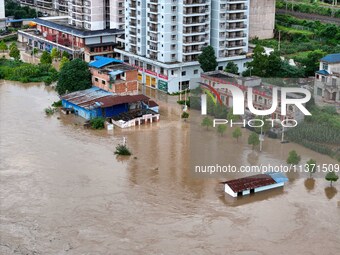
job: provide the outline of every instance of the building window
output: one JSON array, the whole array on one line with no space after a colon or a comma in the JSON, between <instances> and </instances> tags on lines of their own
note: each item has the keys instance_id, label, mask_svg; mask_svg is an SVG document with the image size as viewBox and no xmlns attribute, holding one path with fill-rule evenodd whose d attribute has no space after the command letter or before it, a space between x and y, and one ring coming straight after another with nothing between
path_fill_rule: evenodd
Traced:
<instances>
[{"instance_id":1,"label":"building window","mask_svg":"<svg viewBox=\"0 0 340 255\"><path fill-rule=\"evenodd\" d=\"M321 88L317 88L317 94L318 96L322 96L322 89Z\"/></svg>"},{"instance_id":2,"label":"building window","mask_svg":"<svg viewBox=\"0 0 340 255\"><path fill-rule=\"evenodd\" d=\"M328 70L328 64L327 63L323 63L323 70Z\"/></svg>"},{"instance_id":3,"label":"building window","mask_svg":"<svg viewBox=\"0 0 340 255\"><path fill-rule=\"evenodd\" d=\"M105 80L102 80L102 84L105 85L106 84Z\"/></svg>"},{"instance_id":4,"label":"building window","mask_svg":"<svg viewBox=\"0 0 340 255\"><path fill-rule=\"evenodd\" d=\"M98 78L95 78L95 82L98 82Z\"/></svg>"},{"instance_id":5,"label":"building window","mask_svg":"<svg viewBox=\"0 0 340 255\"><path fill-rule=\"evenodd\" d=\"M222 71L223 70L223 66L219 66L218 69L218 70Z\"/></svg>"},{"instance_id":6,"label":"building window","mask_svg":"<svg viewBox=\"0 0 340 255\"><path fill-rule=\"evenodd\" d=\"M197 68L195 71L194 69L194 74L198 74L199 70Z\"/></svg>"},{"instance_id":7,"label":"building window","mask_svg":"<svg viewBox=\"0 0 340 255\"><path fill-rule=\"evenodd\" d=\"M186 76L186 71L182 71L182 76Z\"/></svg>"}]
</instances>

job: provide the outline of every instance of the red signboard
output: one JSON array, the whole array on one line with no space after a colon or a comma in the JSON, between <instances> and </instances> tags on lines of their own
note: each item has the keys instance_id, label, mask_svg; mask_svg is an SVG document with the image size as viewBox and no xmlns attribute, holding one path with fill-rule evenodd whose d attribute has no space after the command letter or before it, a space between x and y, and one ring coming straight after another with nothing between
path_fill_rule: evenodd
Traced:
<instances>
[{"instance_id":1,"label":"red signboard","mask_svg":"<svg viewBox=\"0 0 340 255\"><path fill-rule=\"evenodd\" d=\"M157 76L163 79L168 80L168 76L161 74L160 74Z\"/></svg>"}]
</instances>

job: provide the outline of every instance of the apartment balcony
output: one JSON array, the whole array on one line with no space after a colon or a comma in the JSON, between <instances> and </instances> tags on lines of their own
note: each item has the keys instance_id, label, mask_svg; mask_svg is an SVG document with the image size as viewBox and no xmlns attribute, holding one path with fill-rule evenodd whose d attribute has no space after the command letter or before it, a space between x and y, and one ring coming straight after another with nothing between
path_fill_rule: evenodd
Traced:
<instances>
[{"instance_id":1,"label":"apartment balcony","mask_svg":"<svg viewBox=\"0 0 340 255\"><path fill-rule=\"evenodd\" d=\"M133 20L129 22L129 26L134 27L136 27L136 23L137 25L136 21Z\"/></svg>"},{"instance_id":2,"label":"apartment balcony","mask_svg":"<svg viewBox=\"0 0 340 255\"><path fill-rule=\"evenodd\" d=\"M183 4L188 6L193 5L197 5L195 6L200 5L205 5L207 2L207 0L184 0L183 3Z\"/></svg>"},{"instance_id":3,"label":"apartment balcony","mask_svg":"<svg viewBox=\"0 0 340 255\"><path fill-rule=\"evenodd\" d=\"M158 26L151 26L150 28L149 26L149 31L156 33L158 33Z\"/></svg>"},{"instance_id":4,"label":"apartment balcony","mask_svg":"<svg viewBox=\"0 0 340 255\"><path fill-rule=\"evenodd\" d=\"M198 44L205 44L205 43L208 38L204 37L193 37L195 38L189 37L185 37L184 41L183 39L183 44L189 45Z\"/></svg>"},{"instance_id":5,"label":"apartment balcony","mask_svg":"<svg viewBox=\"0 0 340 255\"><path fill-rule=\"evenodd\" d=\"M158 7L150 6L149 11L150 9L151 14L152 13L158 14Z\"/></svg>"},{"instance_id":6,"label":"apartment balcony","mask_svg":"<svg viewBox=\"0 0 340 255\"><path fill-rule=\"evenodd\" d=\"M235 13L240 12L244 12L249 8L246 5L242 4L228 4L226 8L227 13Z\"/></svg>"},{"instance_id":7,"label":"apartment balcony","mask_svg":"<svg viewBox=\"0 0 340 255\"><path fill-rule=\"evenodd\" d=\"M209 10L209 8L201 7L196 7L190 8L190 7L188 8L184 8L183 13L184 16L195 16L206 15Z\"/></svg>"},{"instance_id":8,"label":"apartment balcony","mask_svg":"<svg viewBox=\"0 0 340 255\"><path fill-rule=\"evenodd\" d=\"M129 42L130 44L135 45L137 44L137 40L135 39L130 39Z\"/></svg>"},{"instance_id":9,"label":"apartment balcony","mask_svg":"<svg viewBox=\"0 0 340 255\"><path fill-rule=\"evenodd\" d=\"M226 38L227 41L233 41L242 39L247 37L247 34L245 33L227 33Z\"/></svg>"},{"instance_id":10,"label":"apartment balcony","mask_svg":"<svg viewBox=\"0 0 340 255\"><path fill-rule=\"evenodd\" d=\"M229 31L243 30L247 28L247 25L245 24L238 25L232 24L230 24L226 26L226 30Z\"/></svg>"},{"instance_id":11,"label":"apartment balcony","mask_svg":"<svg viewBox=\"0 0 340 255\"><path fill-rule=\"evenodd\" d=\"M226 21L229 22L234 22L240 20L245 20L247 19L247 15L227 15L226 17Z\"/></svg>"},{"instance_id":12,"label":"apartment balcony","mask_svg":"<svg viewBox=\"0 0 340 255\"><path fill-rule=\"evenodd\" d=\"M197 28L197 27L195 28L184 28L183 30L183 34L189 35L193 35L204 34L208 31L209 31L208 28L202 27Z\"/></svg>"},{"instance_id":13,"label":"apartment balcony","mask_svg":"<svg viewBox=\"0 0 340 255\"><path fill-rule=\"evenodd\" d=\"M79 0L74 0L70 2L75 6L83 7L84 5L84 3L85 1ZM86 2L90 2L88 1L86 1Z\"/></svg>"},{"instance_id":14,"label":"apartment balcony","mask_svg":"<svg viewBox=\"0 0 340 255\"><path fill-rule=\"evenodd\" d=\"M200 18L194 17L196 18L184 18L183 23L184 26L193 26L197 25L204 24L207 22L207 19L202 17Z\"/></svg>"},{"instance_id":15,"label":"apartment balcony","mask_svg":"<svg viewBox=\"0 0 340 255\"><path fill-rule=\"evenodd\" d=\"M157 52L155 53L159 52L158 47L157 45L149 45L148 49L153 52Z\"/></svg>"},{"instance_id":16,"label":"apartment balcony","mask_svg":"<svg viewBox=\"0 0 340 255\"><path fill-rule=\"evenodd\" d=\"M84 9L80 7L73 7L72 10L73 13L83 14L84 13Z\"/></svg>"},{"instance_id":17,"label":"apartment balcony","mask_svg":"<svg viewBox=\"0 0 340 255\"><path fill-rule=\"evenodd\" d=\"M153 53L149 52L149 58L152 60L157 60L158 58L158 54L157 53Z\"/></svg>"},{"instance_id":18,"label":"apartment balcony","mask_svg":"<svg viewBox=\"0 0 340 255\"><path fill-rule=\"evenodd\" d=\"M239 42L237 43L227 43L226 48L231 49L237 49L242 48L246 46L246 43L244 42Z\"/></svg>"},{"instance_id":19,"label":"apartment balcony","mask_svg":"<svg viewBox=\"0 0 340 255\"><path fill-rule=\"evenodd\" d=\"M150 34L149 35L149 39L148 37L149 41L154 42L158 42L158 36L157 36Z\"/></svg>"},{"instance_id":20,"label":"apartment balcony","mask_svg":"<svg viewBox=\"0 0 340 255\"><path fill-rule=\"evenodd\" d=\"M136 6L136 2L133 2L129 4L129 8L132 9L136 9L137 5Z\"/></svg>"},{"instance_id":21,"label":"apartment balcony","mask_svg":"<svg viewBox=\"0 0 340 255\"><path fill-rule=\"evenodd\" d=\"M201 46L192 46L184 47L183 51L183 55L190 55L197 54L201 54L204 46L203 45Z\"/></svg>"}]
</instances>

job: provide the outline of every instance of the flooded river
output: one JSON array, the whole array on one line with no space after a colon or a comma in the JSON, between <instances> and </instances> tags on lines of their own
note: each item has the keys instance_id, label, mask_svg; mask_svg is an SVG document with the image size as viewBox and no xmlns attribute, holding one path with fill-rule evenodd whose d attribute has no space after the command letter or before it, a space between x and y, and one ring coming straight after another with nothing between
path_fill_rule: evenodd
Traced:
<instances>
[{"instance_id":1,"label":"flooded river","mask_svg":"<svg viewBox=\"0 0 340 255\"><path fill-rule=\"evenodd\" d=\"M293 176L284 188L262 193L236 200L231 199L223 193L218 183L221 179L193 178L190 168L190 132L200 132L203 144L213 142L217 144L216 155L228 155L227 160L235 164L270 162L283 164L290 149L296 149L302 155L302 162L314 157L320 163L335 163L332 159L293 144L265 143L263 153L253 152L246 142L246 134L236 145L229 132L222 138L212 131L206 131L199 127L190 128L190 123L180 120L180 107L170 102L161 102L161 121L152 125L137 127L129 130L99 131L84 130L81 118L56 114L50 118L45 116L44 109L58 99L56 93L51 89L42 85L27 85L0 81L0 195L0 254L196 254L234 254L238 255L283 254L314 254L333 255L340 251L340 183L335 183L332 189L324 179L307 180L305 176ZM128 159L113 156L114 147L126 136L128 144L134 155Z\"/></svg>"}]
</instances>

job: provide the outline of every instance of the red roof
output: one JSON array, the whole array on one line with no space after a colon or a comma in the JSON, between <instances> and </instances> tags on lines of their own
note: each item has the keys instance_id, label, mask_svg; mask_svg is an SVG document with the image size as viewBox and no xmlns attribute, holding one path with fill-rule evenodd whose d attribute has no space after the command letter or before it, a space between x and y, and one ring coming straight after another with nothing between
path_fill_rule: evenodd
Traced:
<instances>
[{"instance_id":1,"label":"red roof","mask_svg":"<svg viewBox=\"0 0 340 255\"><path fill-rule=\"evenodd\" d=\"M148 102L148 106L152 108L152 107L156 107L159 106L155 101L151 100L149 101Z\"/></svg>"},{"instance_id":2,"label":"red roof","mask_svg":"<svg viewBox=\"0 0 340 255\"><path fill-rule=\"evenodd\" d=\"M276 182L270 175L264 174L258 174L260 175L256 175L228 181L224 182L223 183L223 184L227 184L235 193L240 192L246 190L255 189L255 188L267 186L272 184L276 184Z\"/></svg>"}]
</instances>

